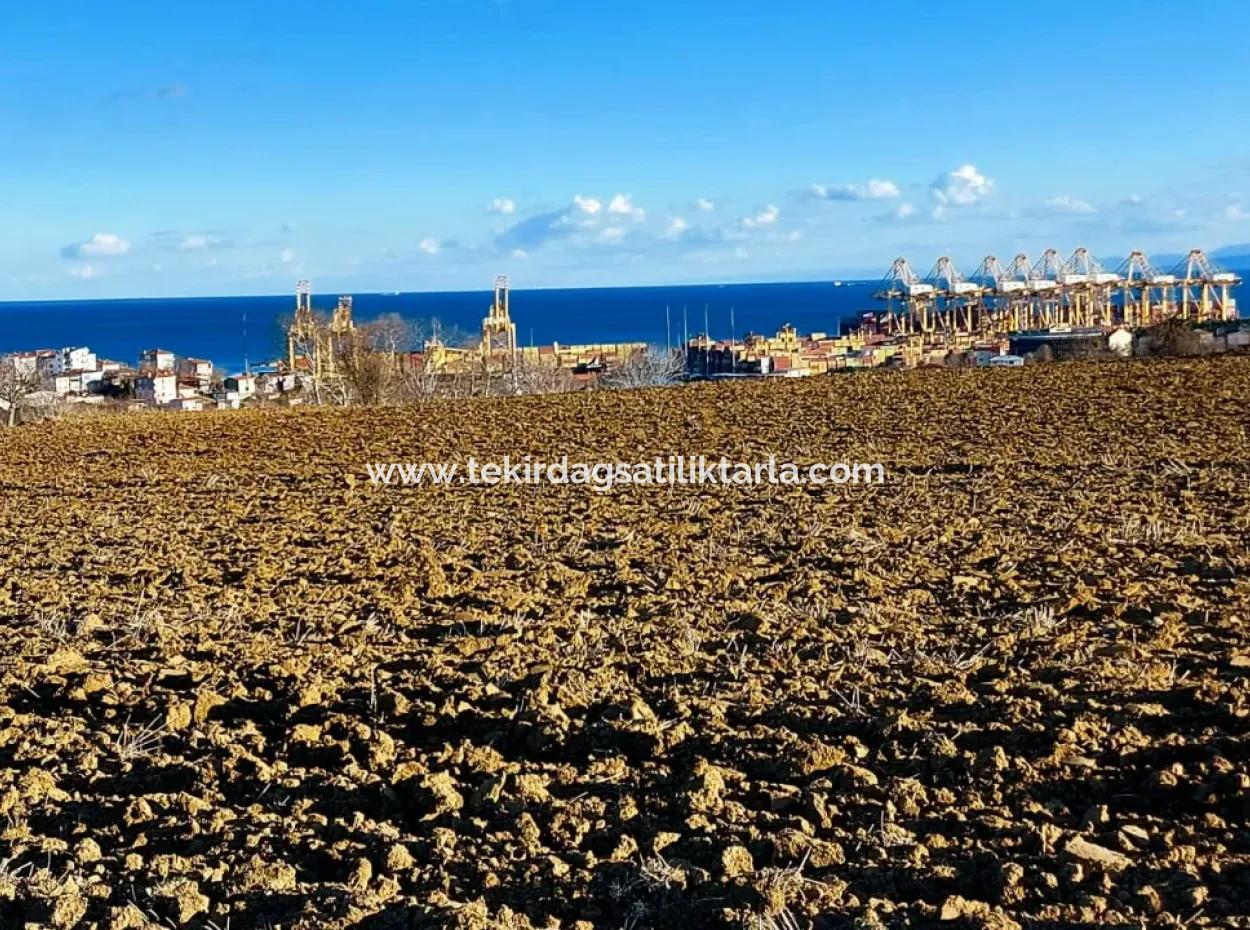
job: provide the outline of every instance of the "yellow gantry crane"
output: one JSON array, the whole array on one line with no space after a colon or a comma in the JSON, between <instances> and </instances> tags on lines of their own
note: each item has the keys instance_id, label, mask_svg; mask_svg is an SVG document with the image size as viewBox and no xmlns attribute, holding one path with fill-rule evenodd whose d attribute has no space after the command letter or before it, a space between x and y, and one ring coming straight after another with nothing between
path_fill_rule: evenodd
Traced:
<instances>
[{"instance_id":1,"label":"yellow gantry crane","mask_svg":"<svg viewBox=\"0 0 1250 930\"><path fill-rule=\"evenodd\" d=\"M1057 278L1062 288L1060 308L1060 325L1075 328L1091 328L1112 325L1112 297L1120 280L1119 275L1106 271L1098 260L1085 247L1079 247L1063 265Z\"/></svg>"},{"instance_id":2,"label":"yellow gantry crane","mask_svg":"<svg viewBox=\"0 0 1250 930\"><path fill-rule=\"evenodd\" d=\"M891 334L928 334L934 332L934 311L935 289L932 285L921 280L904 257L898 257L893 264L872 296L886 303L881 319L882 330Z\"/></svg>"},{"instance_id":3,"label":"yellow gantry crane","mask_svg":"<svg viewBox=\"0 0 1250 930\"><path fill-rule=\"evenodd\" d=\"M1152 325L1170 317L1176 312L1174 296L1176 283L1175 275L1160 272L1150 261L1144 252L1135 249L1117 271L1121 279L1120 284L1121 296L1119 322L1133 328Z\"/></svg>"},{"instance_id":4,"label":"yellow gantry crane","mask_svg":"<svg viewBox=\"0 0 1250 930\"><path fill-rule=\"evenodd\" d=\"M1010 264L1004 268L995 255L987 255L969 280L978 284L982 311L981 328L989 332L1009 332L1027 329L1031 326L1033 302L1029 287L1030 264L1026 255L1021 253L1016 255Z\"/></svg>"},{"instance_id":5,"label":"yellow gantry crane","mask_svg":"<svg viewBox=\"0 0 1250 930\"><path fill-rule=\"evenodd\" d=\"M1218 268L1201 250L1193 249L1177 267L1166 273L1157 269L1142 250L1135 251L1114 271L1108 271L1088 249L1081 246L1065 259L1057 249L1046 249L1033 265L1025 253L1017 254L1005 268L993 254L986 257L971 276L965 279L948 256L940 257L926 277L918 277L905 258L897 258L873 295L887 304L880 320L884 333L904 335L921 334L938 340L1036 330L1151 326L1176 316L1197 322L1237 320L1236 300L1231 290L1241 281L1236 275Z\"/></svg>"},{"instance_id":6,"label":"yellow gantry crane","mask_svg":"<svg viewBox=\"0 0 1250 930\"><path fill-rule=\"evenodd\" d=\"M1231 289L1241 282L1235 274L1220 269L1199 249L1193 249L1173 270L1177 292L1177 314L1184 319L1203 321L1211 320L1224 321L1237 319L1236 299L1231 294Z\"/></svg>"}]
</instances>

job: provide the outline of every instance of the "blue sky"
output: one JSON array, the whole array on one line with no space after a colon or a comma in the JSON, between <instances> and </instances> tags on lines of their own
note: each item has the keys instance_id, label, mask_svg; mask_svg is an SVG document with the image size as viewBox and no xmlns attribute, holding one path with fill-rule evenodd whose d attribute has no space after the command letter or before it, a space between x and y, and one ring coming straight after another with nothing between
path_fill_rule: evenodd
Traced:
<instances>
[{"instance_id":1,"label":"blue sky","mask_svg":"<svg viewBox=\"0 0 1250 930\"><path fill-rule=\"evenodd\" d=\"M1131 248L1171 252L1250 241L1250 131L1244 117L1250 81L1247 13L1243 2L1200 2L1186 15L1166 3L1104 4L1014 12L1002 4L685 1L464 0L333 3L54 3L6 7L0 44L0 299L286 292L297 277L310 277L320 291L486 288L495 273L510 272L517 287L828 278L881 274L898 253L923 271L944 251L973 267L983 255L1086 247L1119 256Z\"/></svg>"}]
</instances>

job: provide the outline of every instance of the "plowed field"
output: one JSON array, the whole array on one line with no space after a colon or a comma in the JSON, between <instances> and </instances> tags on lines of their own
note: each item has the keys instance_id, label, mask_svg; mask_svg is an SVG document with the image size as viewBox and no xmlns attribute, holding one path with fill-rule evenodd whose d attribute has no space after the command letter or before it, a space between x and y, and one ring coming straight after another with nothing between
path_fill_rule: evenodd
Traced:
<instances>
[{"instance_id":1,"label":"plowed field","mask_svg":"<svg viewBox=\"0 0 1250 930\"><path fill-rule=\"evenodd\" d=\"M695 928L1250 926L1250 357L1055 365L1014 370L940 371L450 403L409 410L152 415L66 421L0 433L0 925L100 928L428 927ZM371 488L363 463L513 457L623 461L699 453L742 460L883 462L884 487L456 487Z\"/></svg>"}]
</instances>

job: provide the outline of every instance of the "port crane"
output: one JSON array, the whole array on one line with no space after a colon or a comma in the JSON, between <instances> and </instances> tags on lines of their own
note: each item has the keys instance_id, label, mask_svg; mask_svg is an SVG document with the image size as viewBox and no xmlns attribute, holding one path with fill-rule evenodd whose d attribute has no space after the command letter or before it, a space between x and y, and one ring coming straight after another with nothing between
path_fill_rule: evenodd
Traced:
<instances>
[{"instance_id":1,"label":"port crane","mask_svg":"<svg viewBox=\"0 0 1250 930\"><path fill-rule=\"evenodd\" d=\"M1120 280L1121 297L1119 321L1130 328L1151 325L1171 316L1175 311L1174 295L1176 279L1174 275L1160 272L1151 262L1146 254L1139 250L1133 250L1117 270Z\"/></svg>"},{"instance_id":2,"label":"port crane","mask_svg":"<svg viewBox=\"0 0 1250 930\"><path fill-rule=\"evenodd\" d=\"M885 302L886 308L882 318L882 327L888 334L934 333L934 308L936 292L933 285L920 279L904 257L896 259L872 296Z\"/></svg>"},{"instance_id":3,"label":"port crane","mask_svg":"<svg viewBox=\"0 0 1250 930\"><path fill-rule=\"evenodd\" d=\"M935 296L935 318L939 331L949 334L978 332L981 328L981 286L974 281L965 280L949 256L941 256L923 281L933 288Z\"/></svg>"},{"instance_id":4,"label":"port crane","mask_svg":"<svg viewBox=\"0 0 1250 930\"><path fill-rule=\"evenodd\" d=\"M1235 274L1222 270L1199 249L1194 249L1172 270L1177 289L1177 314L1185 319L1198 320L1237 320L1236 301L1229 291L1241 281Z\"/></svg>"},{"instance_id":5,"label":"port crane","mask_svg":"<svg viewBox=\"0 0 1250 930\"><path fill-rule=\"evenodd\" d=\"M1062 267L1057 279L1062 286L1061 316L1060 325L1084 328L1108 325L1112 322L1112 295L1120 279L1116 273L1106 271L1098 260L1084 246L1076 249Z\"/></svg>"},{"instance_id":6,"label":"port crane","mask_svg":"<svg viewBox=\"0 0 1250 930\"><path fill-rule=\"evenodd\" d=\"M1064 301L1064 287L1060 280L1063 270L1064 262L1058 250L1051 248L1045 250L1036 263L1029 269L1026 281L1031 299L1030 324L1028 328L1044 329L1061 325L1061 308Z\"/></svg>"},{"instance_id":7,"label":"port crane","mask_svg":"<svg viewBox=\"0 0 1250 930\"><path fill-rule=\"evenodd\" d=\"M1025 254L1019 252L1008 266L1004 267L995 255L987 255L978 268L968 279L979 285L984 319L982 327L990 331L1013 331L1029 328L1032 314L1032 299L1028 288L1029 260Z\"/></svg>"},{"instance_id":8,"label":"port crane","mask_svg":"<svg viewBox=\"0 0 1250 930\"><path fill-rule=\"evenodd\" d=\"M957 339L1032 330L1150 326L1176 316L1193 321L1224 321L1238 319L1233 288L1241 282L1235 274L1222 270L1199 249L1192 250L1173 270L1161 272L1142 251L1136 249L1115 271L1108 271L1086 247L1079 247L1066 260L1056 248L1046 249L1034 264L1021 252L1006 267L993 255L987 255L972 275L964 278L948 255L940 257L925 277L918 276L905 258L897 258L873 295L887 304L880 321L883 333L895 335L919 334L942 339Z\"/></svg>"}]
</instances>

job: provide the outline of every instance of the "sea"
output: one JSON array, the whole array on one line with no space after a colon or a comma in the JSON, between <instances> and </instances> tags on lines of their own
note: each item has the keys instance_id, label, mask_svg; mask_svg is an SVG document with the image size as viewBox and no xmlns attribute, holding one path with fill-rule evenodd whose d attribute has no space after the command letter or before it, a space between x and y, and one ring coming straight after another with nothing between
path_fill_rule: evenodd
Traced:
<instances>
[{"instance_id":1,"label":"sea","mask_svg":"<svg viewBox=\"0 0 1250 930\"><path fill-rule=\"evenodd\" d=\"M577 344L640 341L659 346L680 344L683 337L706 331L719 340L752 332L771 334L788 322L804 334L819 332L836 334L855 324L862 314L880 308L872 296L879 280L513 290L509 304L520 344ZM285 355L285 328L294 313L294 292L288 295L8 302L0 302L0 352L87 345L102 358L133 364L143 349L162 348L186 356L208 359L228 373L263 364ZM491 291L359 293L352 295L355 320L364 322L393 312L412 322L421 339L437 332L448 343L476 336L493 296ZM1235 289L1242 315L1250 314L1250 282ZM314 309L332 311L339 294L314 294Z\"/></svg>"},{"instance_id":2,"label":"sea","mask_svg":"<svg viewBox=\"0 0 1250 930\"><path fill-rule=\"evenodd\" d=\"M753 332L771 334L788 321L802 333L835 333L872 308L875 281L820 282L512 290L509 305L520 344L576 344L641 341L660 346L680 344L683 335L708 331L717 339ZM285 356L285 328L296 309L293 290L291 295L8 302L0 302L0 352L87 345L101 357L133 365L141 351L151 348L167 349L179 355L206 359L230 372ZM424 338L436 332L446 341L476 336L494 295L491 291L353 293L353 317L359 322L394 313L415 324L414 330ZM339 294L314 294L314 309L331 311Z\"/></svg>"}]
</instances>

